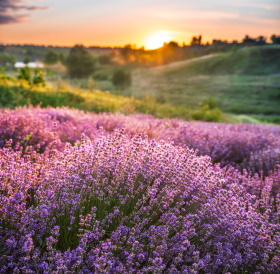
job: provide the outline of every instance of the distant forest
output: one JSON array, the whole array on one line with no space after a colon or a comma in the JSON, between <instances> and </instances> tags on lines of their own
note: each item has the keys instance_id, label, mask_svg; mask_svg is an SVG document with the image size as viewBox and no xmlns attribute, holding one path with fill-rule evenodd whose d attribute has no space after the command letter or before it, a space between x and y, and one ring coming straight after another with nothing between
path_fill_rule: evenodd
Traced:
<instances>
[{"instance_id":1,"label":"distant forest","mask_svg":"<svg viewBox=\"0 0 280 274\"><path fill-rule=\"evenodd\" d=\"M106 47L96 46L84 47L97 62L102 65L133 63L144 66L152 66L165 64L176 61L188 59L213 53L229 51L230 50L236 50L242 47L255 46L275 45L280 44L280 35L273 34L269 39L266 37L261 35L255 38L247 35L240 41L235 40L231 41L219 39L213 39L211 43L207 42L203 43L202 35L194 36L188 45L184 43L180 45L177 41L172 41L168 43L164 43L162 47L154 50L147 50L143 47L139 48L130 44L128 44L123 47ZM23 62L34 61L39 61L44 62L47 64L54 64L58 62L64 64L67 60L71 47L45 46L22 44L0 44L0 66L8 69L12 69L15 62L19 61Z\"/></svg>"}]
</instances>

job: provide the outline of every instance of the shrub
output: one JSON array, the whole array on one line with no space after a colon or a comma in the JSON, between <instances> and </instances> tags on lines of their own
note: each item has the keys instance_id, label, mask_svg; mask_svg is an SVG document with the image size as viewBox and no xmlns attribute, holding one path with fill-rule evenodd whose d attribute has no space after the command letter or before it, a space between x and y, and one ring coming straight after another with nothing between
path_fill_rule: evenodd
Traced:
<instances>
[{"instance_id":1,"label":"shrub","mask_svg":"<svg viewBox=\"0 0 280 274\"><path fill-rule=\"evenodd\" d=\"M108 80L108 75L107 74L102 72L99 72L94 74L94 79L103 81Z\"/></svg>"},{"instance_id":2,"label":"shrub","mask_svg":"<svg viewBox=\"0 0 280 274\"><path fill-rule=\"evenodd\" d=\"M66 64L70 77L77 78L83 78L92 75L95 69L95 62L93 58L82 45L77 45L72 48L71 49L67 58L66 63Z\"/></svg>"},{"instance_id":3,"label":"shrub","mask_svg":"<svg viewBox=\"0 0 280 274\"><path fill-rule=\"evenodd\" d=\"M32 79L32 84L37 85L41 85L45 86L46 82L45 78L44 77L44 71L36 69L34 71L33 81Z\"/></svg>"},{"instance_id":4,"label":"shrub","mask_svg":"<svg viewBox=\"0 0 280 274\"><path fill-rule=\"evenodd\" d=\"M54 64L58 62L59 60L59 54L56 52L52 50L48 50L45 55L45 63L48 64Z\"/></svg>"},{"instance_id":5,"label":"shrub","mask_svg":"<svg viewBox=\"0 0 280 274\"><path fill-rule=\"evenodd\" d=\"M31 57L28 55L26 55L23 61L26 65L27 64L30 62L31 62Z\"/></svg>"},{"instance_id":6,"label":"shrub","mask_svg":"<svg viewBox=\"0 0 280 274\"><path fill-rule=\"evenodd\" d=\"M197 150L198 155L206 155L210 156L213 163L219 163L222 167L231 166L242 172L244 169L253 174L257 173L262 176L267 176L274 169L276 164L280 159L280 127L275 126L244 124L239 124L235 125L204 122L189 122L172 119L157 119L149 115L137 114L126 116L120 114L110 113L96 114L75 110L71 110L67 108L61 109L47 108L45 109L29 107L31 108L18 108L0 113L0 127L1 131L0 138L2 145L11 138L16 139L21 138L23 132L33 132L38 128L44 128L46 137L51 133L53 121L57 123L57 128L56 133L58 138L64 142L69 142L73 144L83 132L88 138L94 138L98 137L100 133L99 129L103 127L103 133L110 133L117 129L126 128L125 133L129 136L133 136L137 131L147 135L151 138L158 140L170 140L177 146L188 147ZM51 99L45 100L38 93L34 92L35 98L25 93L23 88L20 94L8 93L7 97L10 96L21 103L31 102L39 104L42 100L45 106L49 103L61 105L65 102L74 106L77 101L81 99L80 97L68 97L67 91L61 94L52 93ZM112 109L116 108L115 104L110 105L101 103L94 106L96 111L102 112L106 111L106 107ZM125 102L122 100L122 107L126 104L131 104L129 100ZM0 94L4 94L11 89L5 90L1 89ZM22 121L22 126L14 126L18 123L18 119ZM128 105L126 110L128 113L133 106ZM38 122L29 123L33 118ZM105 96L104 100L108 101Z\"/></svg>"},{"instance_id":7,"label":"shrub","mask_svg":"<svg viewBox=\"0 0 280 274\"><path fill-rule=\"evenodd\" d=\"M194 111L192 115L193 119L197 120L201 120L211 122L219 122L221 119L221 110L218 108L211 108L208 104L201 107L201 108L195 111Z\"/></svg>"},{"instance_id":8,"label":"shrub","mask_svg":"<svg viewBox=\"0 0 280 274\"><path fill-rule=\"evenodd\" d=\"M26 66L26 67L21 68L19 71L19 73L17 77L19 79L25 80L29 83L31 84L32 82L32 72L30 68Z\"/></svg>"},{"instance_id":9,"label":"shrub","mask_svg":"<svg viewBox=\"0 0 280 274\"><path fill-rule=\"evenodd\" d=\"M69 106L75 107L81 105L85 100L84 98L76 94L70 92L64 91L56 91L58 92L40 90L40 86L33 85L32 88L23 86L17 86L11 87L0 85L0 96L3 100L0 101L0 106L5 107L9 107L13 108L18 106L31 105L39 105L39 104L43 107L54 106L52 107L63 106Z\"/></svg>"},{"instance_id":10,"label":"shrub","mask_svg":"<svg viewBox=\"0 0 280 274\"><path fill-rule=\"evenodd\" d=\"M102 55L98 57L99 64L102 65L106 65L111 64L112 61L110 56L108 55Z\"/></svg>"},{"instance_id":11,"label":"shrub","mask_svg":"<svg viewBox=\"0 0 280 274\"><path fill-rule=\"evenodd\" d=\"M44 75L44 71L42 70L35 69L31 69L28 67L24 67L19 70L19 73L17 77L18 79L27 81L30 85L40 85L44 86L46 82Z\"/></svg>"},{"instance_id":12,"label":"shrub","mask_svg":"<svg viewBox=\"0 0 280 274\"><path fill-rule=\"evenodd\" d=\"M6 86L0 86L0 107L14 107L15 105L15 101L17 100L17 96L12 90L12 89Z\"/></svg>"},{"instance_id":13,"label":"shrub","mask_svg":"<svg viewBox=\"0 0 280 274\"><path fill-rule=\"evenodd\" d=\"M0 149L0 173L1 177L0 210L0 260L2 273L12 273L20 269L30 273L53 273L57 272L82 273L222 273L277 273L280 259L279 254L279 201L275 186L279 180L279 173L273 174L264 181L243 175L231 168L222 169L217 166L213 167L209 156L198 157L194 151L187 148L173 146L170 142L150 140L138 134L129 137L122 130L107 135L103 133L91 142L84 134L74 147L68 144L60 148L60 138L55 134L50 145L43 154L37 154L35 145L22 157L22 150L12 151L10 141L5 148ZM49 109L46 114L63 122L71 121L70 110L65 110L64 116L57 110ZM26 132L22 137L29 140L30 133Z\"/></svg>"},{"instance_id":14,"label":"shrub","mask_svg":"<svg viewBox=\"0 0 280 274\"><path fill-rule=\"evenodd\" d=\"M13 67L16 62L16 58L15 56L11 54L5 53L0 52L0 67Z\"/></svg>"},{"instance_id":15,"label":"shrub","mask_svg":"<svg viewBox=\"0 0 280 274\"><path fill-rule=\"evenodd\" d=\"M119 87L126 87L131 85L131 74L128 72L122 70L118 70L116 71L115 71L112 78L112 82L114 86Z\"/></svg>"}]
</instances>

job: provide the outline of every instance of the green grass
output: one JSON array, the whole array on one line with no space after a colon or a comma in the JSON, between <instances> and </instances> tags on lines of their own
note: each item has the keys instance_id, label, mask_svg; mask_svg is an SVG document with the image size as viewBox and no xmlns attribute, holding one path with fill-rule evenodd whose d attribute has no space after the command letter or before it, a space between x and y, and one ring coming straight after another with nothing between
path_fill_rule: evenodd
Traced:
<instances>
[{"instance_id":1,"label":"green grass","mask_svg":"<svg viewBox=\"0 0 280 274\"><path fill-rule=\"evenodd\" d=\"M66 106L96 113L104 112L108 112L128 114L139 113L150 114L160 118L178 118L186 120L192 119L192 112L188 109L182 107L178 107L165 103L158 103L153 98L147 97L140 99L136 99L133 97L126 97L94 89L90 90L70 88L67 84L61 82L59 86L49 86L31 85L26 82L28 81L14 79L10 77L0 76L0 107L14 108L19 106L32 105L40 105L41 107L45 107L49 106L56 107Z\"/></svg>"},{"instance_id":2,"label":"green grass","mask_svg":"<svg viewBox=\"0 0 280 274\"><path fill-rule=\"evenodd\" d=\"M245 47L234 51L212 54L188 60L180 61L157 67L143 68L136 64L125 64L97 65L96 70L93 76L85 79L70 79L67 75L66 69L61 65L48 66L48 83L52 88L42 90L28 87L31 93L22 90L18 92L18 87L0 94L0 106L12 106L26 104L37 104L57 106L66 105L88 111L101 112L119 112L128 114L137 112L151 114L161 118L201 119L207 121L213 119L225 122L246 122L255 123L259 122L280 124L280 46L274 45L257 47ZM112 75L118 68L132 73L132 86L127 88L116 88L112 83ZM212 108L208 109L207 104L210 97L216 102L223 113Z\"/></svg>"},{"instance_id":3,"label":"green grass","mask_svg":"<svg viewBox=\"0 0 280 274\"><path fill-rule=\"evenodd\" d=\"M104 65L100 65L96 62L96 70L91 77L78 79L70 78L67 74L66 68L59 64L47 67L48 77L49 82L55 85L66 85L71 88L78 89L96 90L104 91L108 91L113 94L128 96L130 96L129 92L125 89L121 89L114 86L112 82L112 77L115 71L120 70L131 72L140 66L136 64L121 64L123 65L116 64Z\"/></svg>"},{"instance_id":4,"label":"green grass","mask_svg":"<svg viewBox=\"0 0 280 274\"><path fill-rule=\"evenodd\" d=\"M180 71L181 74L186 75L196 75L200 74L213 75L227 75L231 74L244 75L265 75L274 74L280 73L280 45L268 45L270 46L254 47L245 47L237 50L224 53L208 55L201 58L195 58L196 61L189 62L187 66L182 65ZM169 69L168 74L172 74L172 69ZM176 68L173 73L177 74Z\"/></svg>"},{"instance_id":5,"label":"green grass","mask_svg":"<svg viewBox=\"0 0 280 274\"><path fill-rule=\"evenodd\" d=\"M160 102L167 102L175 106L179 106L192 109L197 109L210 97L217 101L223 112L230 113L237 115L245 115L252 118L251 121L259 121L273 123L279 123L280 119L280 46L266 46L262 47L257 47L243 48L237 51L224 53L215 54L169 64L164 66L146 69L133 70L132 85L127 93L139 98L149 95L154 97Z\"/></svg>"}]
</instances>

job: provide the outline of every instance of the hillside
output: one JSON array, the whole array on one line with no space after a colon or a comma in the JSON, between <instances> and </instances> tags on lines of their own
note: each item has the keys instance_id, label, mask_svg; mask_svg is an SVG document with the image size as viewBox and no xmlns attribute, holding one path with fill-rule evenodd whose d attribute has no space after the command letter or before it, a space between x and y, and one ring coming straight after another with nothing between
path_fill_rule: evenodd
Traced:
<instances>
[{"instance_id":1,"label":"hillside","mask_svg":"<svg viewBox=\"0 0 280 274\"><path fill-rule=\"evenodd\" d=\"M280 46L265 46L263 47L249 47L240 49L236 51L209 55L153 68L136 70L133 74L133 84L130 91L133 96L140 96L151 95L156 97L160 101L169 101L171 104L194 108L198 107L211 97L218 102L223 111L239 115L247 115L249 120L252 118L270 122L280 122L280 110L279 106L280 100Z\"/></svg>"},{"instance_id":2,"label":"hillside","mask_svg":"<svg viewBox=\"0 0 280 274\"><path fill-rule=\"evenodd\" d=\"M229 74L246 75L264 75L280 73L280 46L274 45L269 46L255 47L245 47L238 50L221 53L207 55L189 60L177 62L161 67L169 73L178 73L178 69L180 68L179 73L190 75L204 74L215 75L225 75Z\"/></svg>"}]
</instances>

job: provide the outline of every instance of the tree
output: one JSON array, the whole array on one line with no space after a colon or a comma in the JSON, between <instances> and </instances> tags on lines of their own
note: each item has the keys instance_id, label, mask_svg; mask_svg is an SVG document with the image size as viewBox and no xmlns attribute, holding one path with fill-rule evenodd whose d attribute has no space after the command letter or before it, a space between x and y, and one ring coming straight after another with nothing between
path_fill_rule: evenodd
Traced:
<instances>
[{"instance_id":1,"label":"tree","mask_svg":"<svg viewBox=\"0 0 280 274\"><path fill-rule=\"evenodd\" d=\"M257 40L253 38L252 38L248 35L246 35L244 39L243 37L243 44L251 46L251 45L255 45L257 42Z\"/></svg>"},{"instance_id":2,"label":"tree","mask_svg":"<svg viewBox=\"0 0 280 274\"><path fill-rule=\"evenodd\" d=\"M128 44L126 45L122 48L121 49L120 51L121 55L122 56L124 61L127 62L131 62L129 61L133 60L133 52L132 45Z\"/></svg>"},{"instance_id":3,"label":"tree","mask_svg":"<svg viewBox=\"0 0 280 274\"><path fill-rule=\"evenodd\" d=\"M192 37L191 45L194 46L201 45L202 37L200 34L198 37L194 37L196 36Z\"/></svg>"},{"instance_id":4,"label":"tree","mask_svg":"<svg viewBox=\"0 0 280 274\"><path fill-rule=\"evenodd\" d=\"M111 57L108 55L102 55L98 57L99 64L102 65L106 65L111 64Z\"/></svg>"},{"instance_id":5,"label":"tree","mask_svg":"<svg viewBox=\"0 0 280 274\"><path fill-rule=\"evenodd\" d=\"M93 58L83 46L84 45L77 45L72 48L71 49L68 56L66 60L66 66L68 70L70 77L77 78L81 78L89 76L94 73L95 67L95 62Z\"/></svg>"},{"instance_id":6,"label":"tree","mask_svg":"<svg viewBox=\"0 0 280 274\"><path fill-rule=\"evenodd\" d=\"M280 44L280 36L276 36L274 33L271 37L271 40L273 44Z\"/></svg>"},{"instance_id":7,"label":"tree","mask_svg":"<svg viewBox=\"0 0 280 274\"><path fill-rule=\"evenodd\" d=\"M200 45L202 40L202 36L200 34L197 40L198 44Z\"/></svg>"},{"instance_id":8,"label":"tree","mask_svg":"<svg viewBox=\"0 0 280 274\"><path fill-rule=\"evenodd\" d=\"M257 39L257 44L260 45L265 45L266 43L266 38L263 36L259 36Z\"/></svg>"},{"instance_id":9,"label":"tree","mask_svg":"<svg viewBox=\"0 0 280 274\"><path fill-rule=\"evenodd\" d=\"M58 55L59 61L63 64L67 63L66 62L66 55L63 53L59 53L59 57Z\"/></svg>"},{"instance_id":10,"label":"tree","mask_svg":"<svg viewBox=\"0 0 280 274\"><path fill-rule=\"evenodd\" d=\"M26 64L29 64L27 63L31 62L31 57L28 55L26 55L23 62Z\"/></svg>"},{"instance_id":11,"label":"tree","mask_svg":"<svg viewBox=\"0 0 280 274\"><path fill-rule=\"evenodd\" d=\"M180 58L180 48L177 42L173 41L172 41L168 43L164 43L163 48L162 46L161 51L163 55L163 59L165 63L168 63L176 60Z\"/></svg>"},{"instance_id":12,"label":"tree","mask_svg":"<svg viewBox=\"0 0 280 274\"><path fill-rule=\"evenodd\" d=\"M131 85L131 74L122 70L119 70L115 71L112 78L112 83L113 81L114 86L119 87L126 87L130 85Z\"/></svg>"},{"instance_id":13,"label":"tree","mask_svg":"<svg viewBox=\"0 0 280 274\"><path fill-rule=\"evenodd\" d=\"M58 53L52 50L48 50L46 54L45 55L45 63L48 64L54 64L58 62L59 60L59 55L57 54Z\"/></svg>"},{"instance_id":14,"label":"tree","mask_svg":"<svg viewBox=\"0 0 280 274\"><path fill-rule=\"evenodd\" d=\"M13 55L6 53L4 53L0 52L0 66L3 67L13 67L16 61L16 57Z\"/></svg>"},{"instance_id":15,"label":"tree","mask_svg":"<svg viewBox=\"0 0 280 274\"><path fill-rule=\"evenodd\" d=\"M165 46L173 50L177 50L179 47L178 43L174 41L171 41Z\"/></svg>"}]
</instances>

